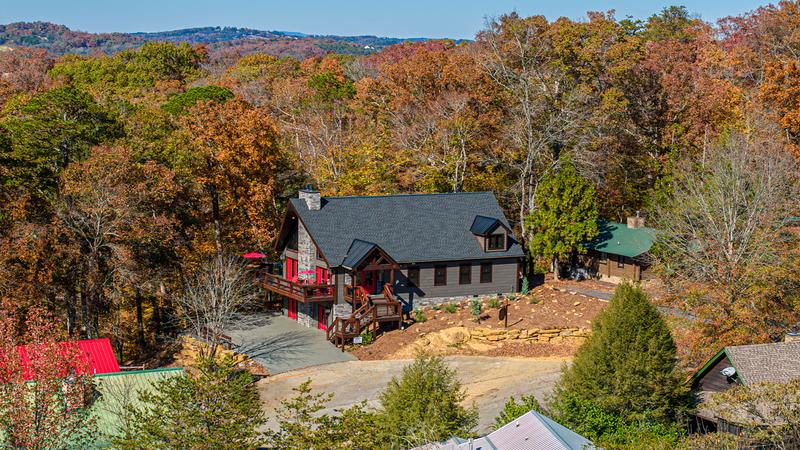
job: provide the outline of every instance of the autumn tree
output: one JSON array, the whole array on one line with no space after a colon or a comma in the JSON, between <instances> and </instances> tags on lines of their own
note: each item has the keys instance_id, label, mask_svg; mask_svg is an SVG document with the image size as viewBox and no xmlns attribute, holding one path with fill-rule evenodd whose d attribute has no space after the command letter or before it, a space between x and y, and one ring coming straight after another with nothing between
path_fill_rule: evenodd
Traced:
<instances>
[{"instance_id":1,"label":"autumn tree","mask_svg":"<svg viewBox=\"0 0 800 450\"><path fill-rule=\"evenodd\" d=\"M223 253L224 241L240 246L244 243L255 244L264 249L274 236L278 218L282 212L279 201L285 189L291 189L291 185L284 185L283 181L291 180L292 168L286 155L280 146L280 138L276 124L264 111L253 107L240 99L233 99L223 104L206 102L196 106L183 120L184 129L190 136L194 151L191 169L197 181L206 191L209 206L208 210L213 230L214 247L218 256Z\"/></svg>"},{"instance_id":2,"label":"autumn tree","mask_svg":"<svg viewBox=\"0 0 800 450\"><path fill-rule=\"evenodd\" d=\"M576 173L571 161L567 160L562 163L557 172L547 177L540 185L536 195L538 207L526 218L527 228L531 234L528 245L532 254L550 257L555 278L559 278L559 262L574 255L586 252L585 244L595 238L599 232L597 222L598 215L595 190L586 180Z\"/></svg>"},{"instance_id":3,"label":"autumn tree","mask_svg":"<svg viewBox=\"0 0 800 450\"><path fill-rule=\"evenodd\" d=\"M88 407L91 403L92 377L86 356L74 342L69 342L56 324L56 319L40 307L11 312L8 308L0 310L0 443L4 448L17 449L39 449L84 447L92 444L96 431Z\"/></svg>"},{"instance_id":4,"label":"autumn tree","mask_svg":"<svg viewBox=\"0 0 800 450\"><path fill-rule=\"evenodd\" d=\"M788 304L784 290L792 286L781 281L792 279L794 234L787 229L787 219L795 215L798 183L796 162L769 136L733 134L722 139L704 159L684 162L677 168L668 199L657 211L658 235L655 253L663 275L682 292L693 292L687 306L702 317L707 324L704 334L711 339L722 339L726 342L749 342L757 337L765 338L767 318L788 325Z\"/></svg>"},{"instance_id":5,"label":"autumn tree","mask_svg":"<svg viewBox=\"0 0 800 450\"><path fill-rule=\"evenodd\" d=\"M214 358L225 331L232 323L233 318L255 299L251 274L236 257L227 255L213 257L200 267L195 274L185 281L183 292L177 299L182 317L187 329L195 336L202 339L207 345L200 347L200 353L203 357Z\"/></svg>"}]
</instances>

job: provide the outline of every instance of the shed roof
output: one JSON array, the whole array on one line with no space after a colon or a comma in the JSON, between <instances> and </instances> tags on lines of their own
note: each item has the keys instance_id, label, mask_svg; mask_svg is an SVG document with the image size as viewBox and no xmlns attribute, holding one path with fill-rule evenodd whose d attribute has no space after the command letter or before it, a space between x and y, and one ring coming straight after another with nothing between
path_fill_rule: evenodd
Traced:
<instances>
[{"instance_id":1,"label":"shed roof","mask_svg":"<svg viewBox=\"0 0 800 450\"><path fill-rule=\"evenodd\" d=\"M87 364L92 374L102 374L119 372L120 368L108 338L101 338L99 339L92 339L59 343L65 351L70 348L78 347L81 351L83 362ZM35 351L31 344L17 346L17 350L20 356L20 361L23 368L23 375L26 380L32 379L33 375L29 373L29 367L31 367L31 353Z\"/></svg>"},{"instance_id":2,"label":"shed roof","mask_svg":"<svg viewBox=\"0 0 800 450\"><path fill-rule=\"evenodd\" d=\"M781 383L800 378L800 341L733 346L725 347L712 357L692 378L692 383L702 377L722 358L727 357L736 370L737 375L743 384L750 385L761 382L777 382Z\"/></svg>"},{"instance_id":3,"label":"shed roof","mask_svg":"<svg viewBox=\"0 0 800 450\"><path fill-rule=\"evenodd\" d=\"M489 192L466 193L390 195L382 196L325 197L319 210L309 210L304 200L295 198L291 200L292 206L331 267L342 266L355 239L377 245L399 263L404 263L518 257L525 255L520 244L511 236L509 248L505 251L488 253L483 250L470 230L477 216L496 219L504 226L510 229L507 221L493 194Z\"/></svg>"},{"instance_id":4,"label":"shed roof","mask_svg":"<svg viewBox=\"0 0 800 450\"><path fill-rule=\"evenodd\" d=\"M513 421L494 431L485 436L470 441L457 438L453 438L444 443L433 446L420 447L420 449L435 448L445 450L493 450L497 449L520 450L590 450L595 448L591 441L554 421L548 417L535 411L529 411Z\"/></svg>"},{"instance_id":5,"label":"shed roof","mask_svg":"<svg viewBox=\"0 0 800 450\"><path fill-rule=\"evenodd\" d=\"M589 249L611 254L629 257L636 257L650 250L654 242L656 231L652 228L643 227L637 228L630 228L625 224L608 221L598 221L599 235L592 241L585 246Z\"/></svg>"},{"instance_id":6,"label":"shed roof","mask_svg":"<svg viewBox=\"0 0 800 450\"><path fill-rule=\"evenodd\" d=\"M101 441L96 443L100 448L106 443L103 439L108 440L108 436L114 436L121 432L123 414L129 407L137 407L141 405L140 394L145 393L154 393L156 389L156 384L162 380L183 374L183 368L161 368L161 369L121 372L94 376L95 385L99 396L92 406L91 412L97 421L98 432L100 430Z\"/></svg>"}]
</instances>

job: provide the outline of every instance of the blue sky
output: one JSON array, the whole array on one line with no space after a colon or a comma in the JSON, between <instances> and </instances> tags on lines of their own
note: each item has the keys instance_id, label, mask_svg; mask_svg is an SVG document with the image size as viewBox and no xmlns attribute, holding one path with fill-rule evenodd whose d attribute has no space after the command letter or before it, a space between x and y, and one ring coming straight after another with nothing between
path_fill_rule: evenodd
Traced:
<instances>
[{"instance_id":1,"label":"blue sky","mask_svg":"<svg viewBox=\"0 0 800 450\"><path fill-rule=\"evenodd\" d=\"M642 19L670 4L682 4L705 20L713 21L721 17L747 12L768 2L756 0L665 1L661 0L526 0L473 0L451 1L419 0L372 1L328 0L223 0L0 0L0 23L41 20L63 24L73 29L94 32L160 31L199 26L233 26L272 30L295 31L318 34L356 35L367 34L396 37L436 37L471 38L483 26L485 18L516 10L523 15L546 15L550 20L563 16L579 20L589 10L605 11L614 8L619 19L628 15Z\"/></svg>"}]
</instances>

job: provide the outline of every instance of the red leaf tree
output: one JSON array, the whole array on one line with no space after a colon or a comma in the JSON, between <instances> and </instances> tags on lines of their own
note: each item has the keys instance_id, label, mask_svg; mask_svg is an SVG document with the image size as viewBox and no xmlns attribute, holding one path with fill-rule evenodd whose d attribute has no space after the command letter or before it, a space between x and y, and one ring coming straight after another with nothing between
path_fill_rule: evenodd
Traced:
<instances>
[{"instance_id":1,"label":"red leaf tree","mask_svg":"<svg viewBox=\"0 0 800 450\"><path fill-rule=\"evenodd\" d=\"M52 316L43 309L32 308L25 311L10 312L6 309L0 309L0 447L18 449L64 448L69 447L84 448L92 442L96 430L88 409L92 396L92 377L87 360L76 343L67 341L64 332L60 330Z\"/></svg>"}]
</instances>

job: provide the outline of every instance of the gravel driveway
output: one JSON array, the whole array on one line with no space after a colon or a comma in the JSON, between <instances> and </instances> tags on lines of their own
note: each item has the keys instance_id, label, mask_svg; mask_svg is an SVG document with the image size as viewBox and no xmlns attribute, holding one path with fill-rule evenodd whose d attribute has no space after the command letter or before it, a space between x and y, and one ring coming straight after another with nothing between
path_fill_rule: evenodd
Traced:
<instances>
[{"instance_id":1,"label":"gravel driveway","mask_svg":"<svg viewBox=\"0 0 800 450\"><path fill-rule=\"evenodd\" d=\"M496 416L510 396L528 395L532 393L541 401L550 393L564 363L563 359L537 359L472 356L454 356L445 358L452 368L456 369L467 392L467 404L475 403L480 411L478 432L488 432ZM273 410L280 405L280 401L292 397L294 393L292 389L308 379L312 378L312 387L315 392L329 392L335 394L326 411L330 414L334 409L346 407L367 399L371 405L376 405L378 395L392 377L400 373L403 366L411 362L407 360L377 360L373 361L350 361L330 364L286 372L261 380L258 385L259 391L270 419L268 427L275 427Z\"/></svg>"}]
</instances>

